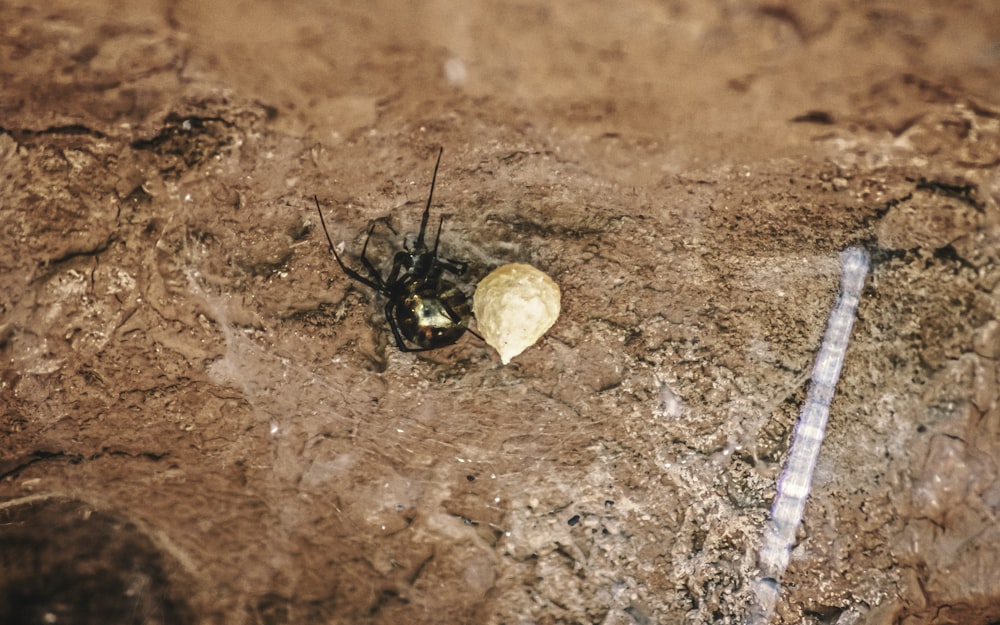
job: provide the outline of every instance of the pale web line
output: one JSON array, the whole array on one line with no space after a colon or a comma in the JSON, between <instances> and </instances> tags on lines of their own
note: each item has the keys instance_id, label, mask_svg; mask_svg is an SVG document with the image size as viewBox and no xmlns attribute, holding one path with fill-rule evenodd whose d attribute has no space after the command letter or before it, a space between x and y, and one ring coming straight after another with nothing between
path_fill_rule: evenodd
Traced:
<instances>
[{"instance_id":1,"label":"pale web line","mask_svg":"<svg viewBox=\"0 0 1000 625\"><path fill-rule=\"evenodd\" d=\"M756 604L750 611L748 622L752 625L765 625L772 619L780 593L780 581L787 567L822 442L836 385L839 379L856 313L870 264L869 254L860 248L850 248L841 253L841 290L839 298L830 315L823 341L812 371L812 380L795 429L785 467L778 481L777 493L772 507L771 518L765 529L759 556L759 575L754 584Z\"/></svg>"}]
</instances>

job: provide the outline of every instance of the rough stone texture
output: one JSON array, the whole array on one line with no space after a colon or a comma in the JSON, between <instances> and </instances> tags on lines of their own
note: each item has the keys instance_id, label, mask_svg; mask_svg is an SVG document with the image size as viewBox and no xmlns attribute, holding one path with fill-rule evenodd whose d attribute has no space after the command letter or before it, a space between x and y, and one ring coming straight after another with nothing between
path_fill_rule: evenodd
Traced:
<instances>
[{"instance_id":1,"label":"rough stone texture","mask_svg":"<svg viewBox=\"0 0 1000 625\"><path fill-rule=\"evenodd\" d=\"M867 245L874 259L776 623L987 625L1000 619L1000 410L998 404L1000 212L1000 18L994 3L660 2L363 3L99 2L0 3L0 547L0 621L31 623L740 623L747 611L761 533L811 366L837 286L837 252L849 245ZM331 258L316 217L315 194L348 261L354 264L370 223L380 221L368 253L385 261L417 225L437 148L445 146L433 214L447 214L441 252L470 262L468 288L499 263L527 262L545 269L563 289L563 314L546 338L507 367L472 335L450 348L417 354L397 352L375 295L344 276Z\"/></svg>"}]
</instances>

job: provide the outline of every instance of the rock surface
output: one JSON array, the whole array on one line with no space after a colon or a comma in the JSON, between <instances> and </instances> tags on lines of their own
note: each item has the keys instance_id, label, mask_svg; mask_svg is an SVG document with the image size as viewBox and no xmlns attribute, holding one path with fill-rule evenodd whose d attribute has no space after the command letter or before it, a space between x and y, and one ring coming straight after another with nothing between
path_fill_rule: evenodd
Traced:
<instances>
[{"instance_id":1,"label":"rock surface","mask_svg":"<svg viewBox=\"0 0 1000 625\"><path fill-rule=\"evenodd\" d=\"M1000 410L998 406L1000 70L1000 18L993 1L906 4L637 2L402 3L12 1L0 6L0 552L0 623L741 623L749 603L757 549L807 379L837 287L837 254L850 245L866 245L874 259L775 622L788 624L993 623L999 619ZM468 287L501 263L526 262L551 274L563 289L563 316L541 344L504 367L472 335L445 349L413 354L396 351L378 296L345 276L329 254L312 198L319 197L334 239L354 268L372 223L368 258L386 276L394 252L418 229L429 163L443 144L445 152L435 191L435 215L445 214L441 255L469 262Z\"/></svg>"}]
</instances>

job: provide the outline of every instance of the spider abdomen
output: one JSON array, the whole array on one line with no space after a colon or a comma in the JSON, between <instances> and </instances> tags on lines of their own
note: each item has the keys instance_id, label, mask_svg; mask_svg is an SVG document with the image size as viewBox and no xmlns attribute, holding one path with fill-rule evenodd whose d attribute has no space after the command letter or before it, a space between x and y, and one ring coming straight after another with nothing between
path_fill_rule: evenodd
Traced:
<instances>
[{"instance_id":1,"label":"spider abdomen","mask_svg":"<svg viewBox=\"0 0 1000 625\"><path fill-rule=\"evenodd\" d=\"M471 313L469 298L455 286L444 280L435 285L418 288L406 295L396 307L394 312L399 330L405 339L424 349L441 347L455 343L466 331Z\"/></svg>"}]
</instances>

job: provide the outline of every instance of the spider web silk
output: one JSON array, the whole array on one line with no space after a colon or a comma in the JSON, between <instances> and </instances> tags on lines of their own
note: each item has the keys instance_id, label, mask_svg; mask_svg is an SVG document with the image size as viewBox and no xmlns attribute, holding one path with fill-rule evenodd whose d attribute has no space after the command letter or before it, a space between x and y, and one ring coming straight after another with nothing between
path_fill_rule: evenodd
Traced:
<instances>
[{"instance_id":1,"label":"spider web silk","mask_svg":"<svg viewBox=\"0 0 1000 625\"><path fill-rule=\"evenodd\" d=\"M780 581L787 567L810 487L813 473L823 438L836 385L839 380L858 306L870 263L868 252L858 248L850 248L841 253L841 292L829 318L823 341L813 367L810 387L793 434L793 439L784 469L779 479L777 492L771 511L771 518L765 529L759 556L759 576L754 585L756 603L747 622L751 625L766 625L773 617L780 592Z\"/></svg>"}]
</instances>

